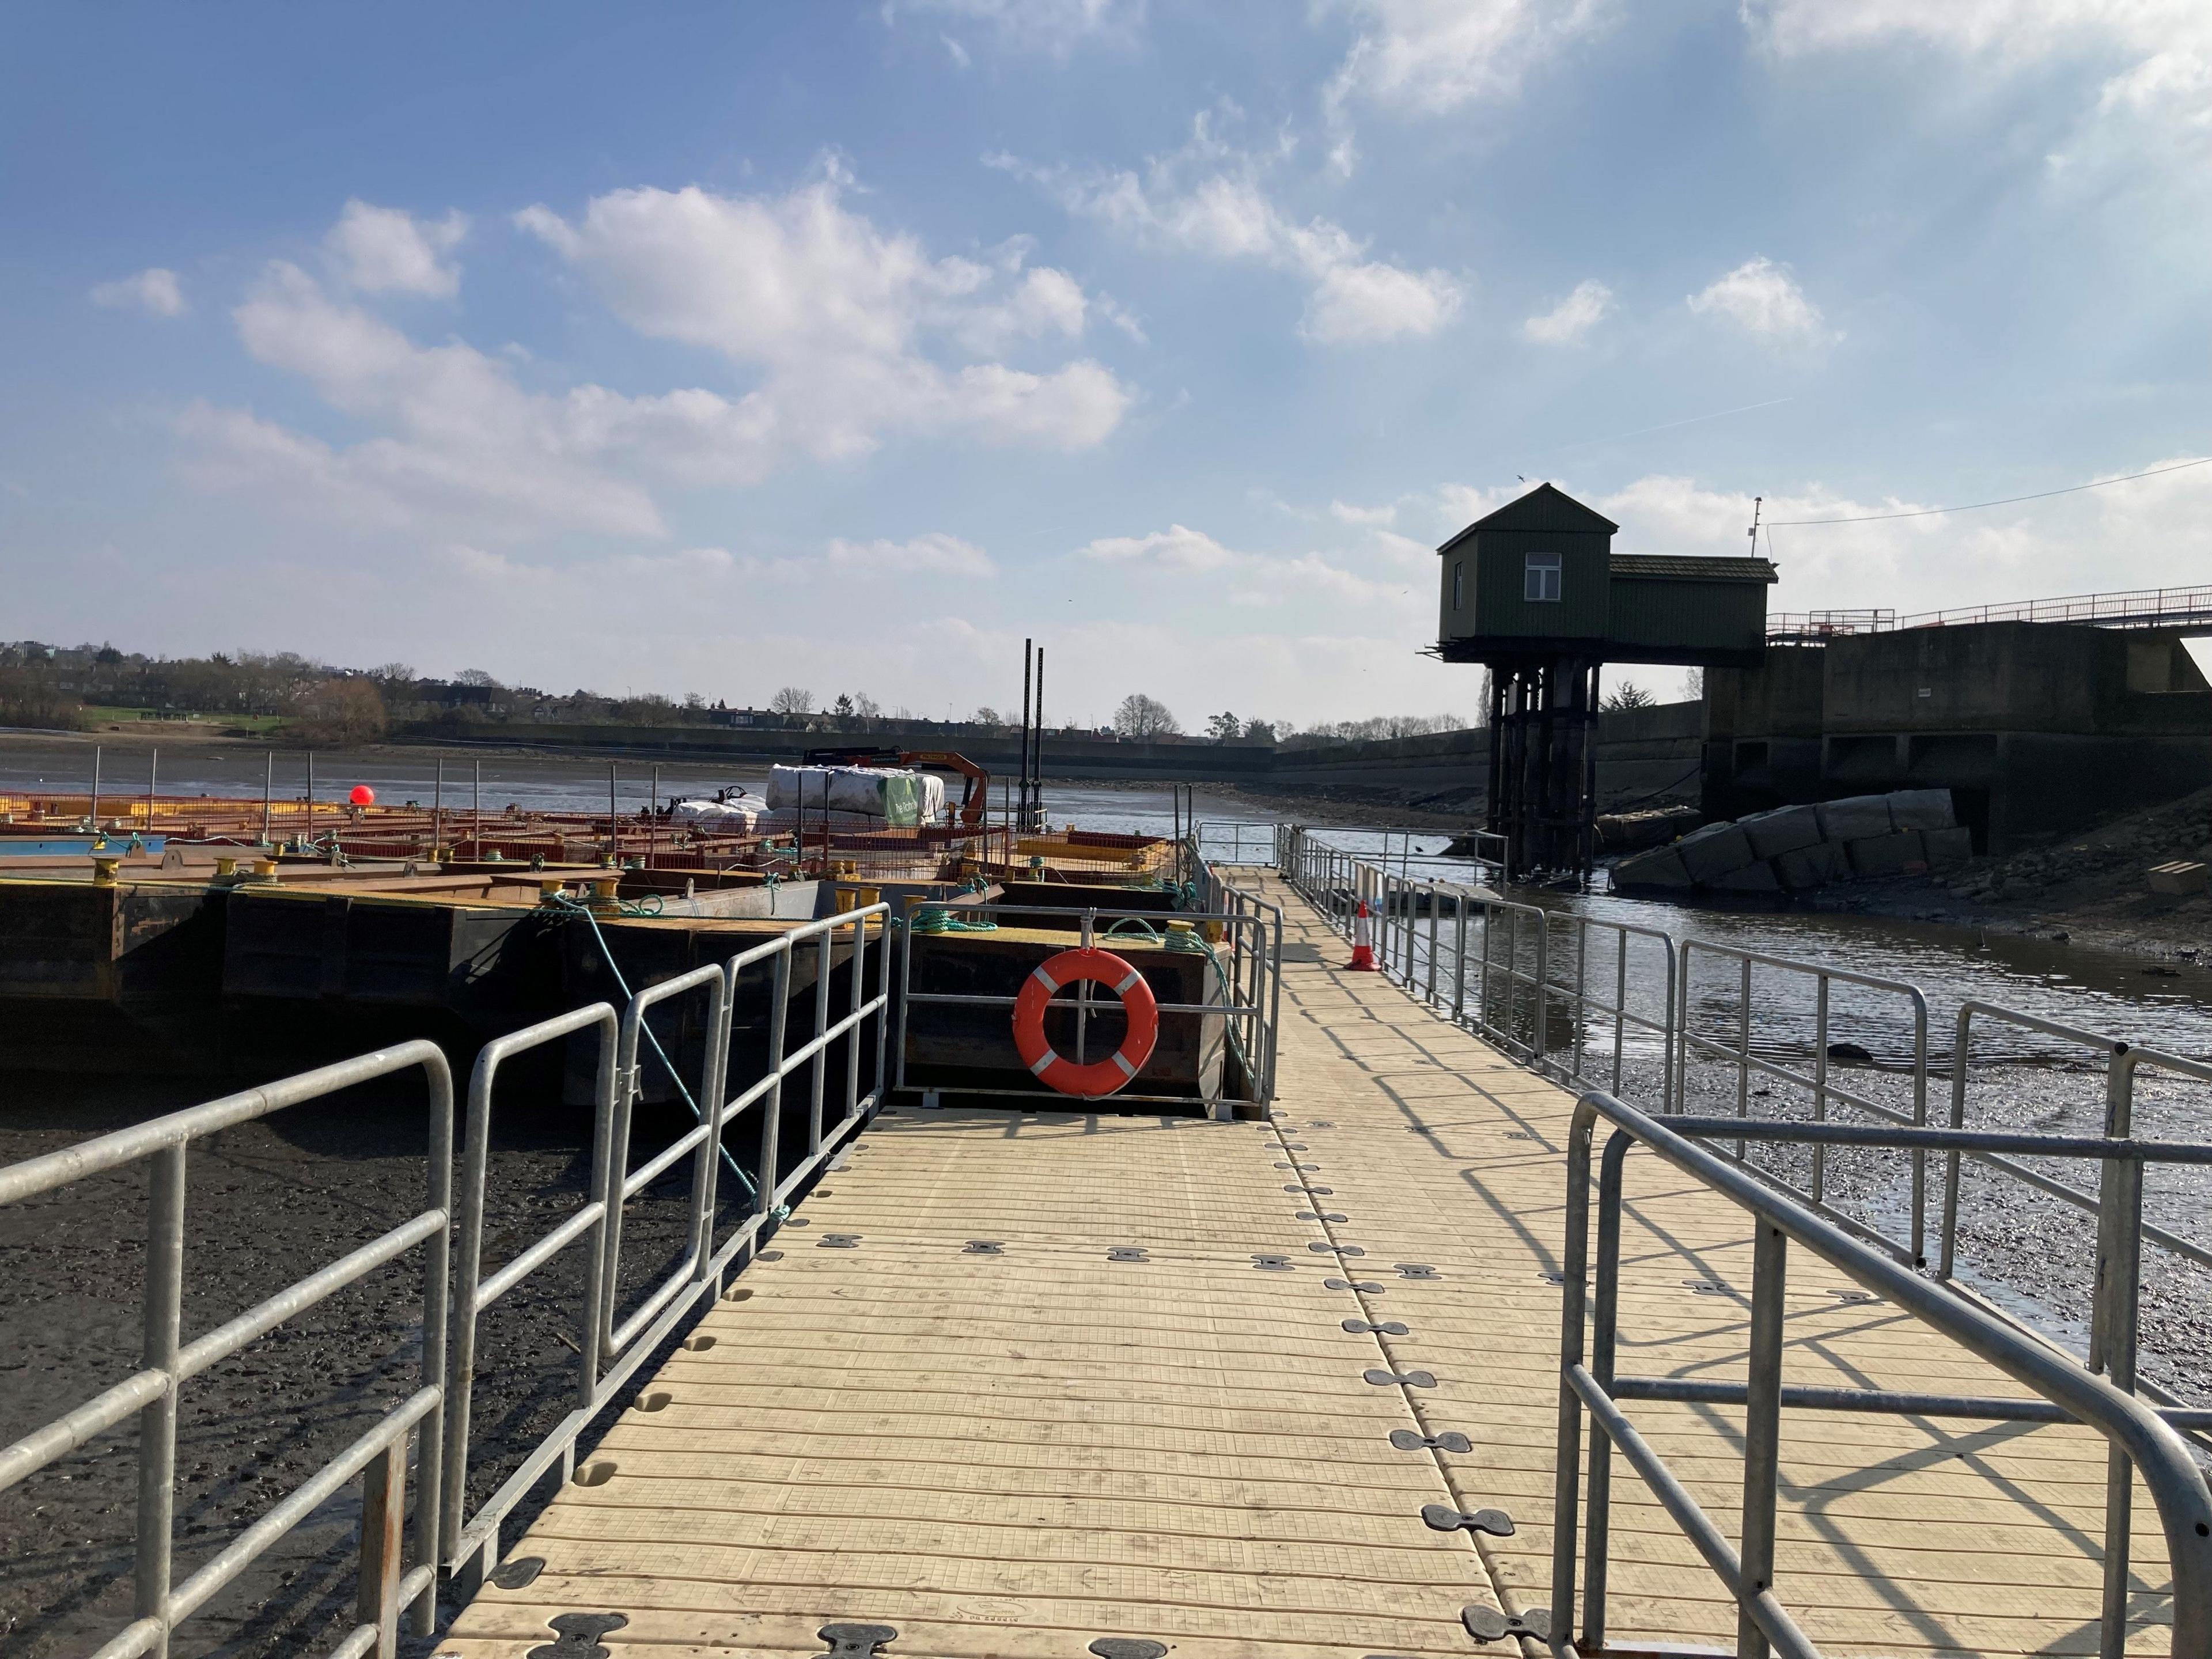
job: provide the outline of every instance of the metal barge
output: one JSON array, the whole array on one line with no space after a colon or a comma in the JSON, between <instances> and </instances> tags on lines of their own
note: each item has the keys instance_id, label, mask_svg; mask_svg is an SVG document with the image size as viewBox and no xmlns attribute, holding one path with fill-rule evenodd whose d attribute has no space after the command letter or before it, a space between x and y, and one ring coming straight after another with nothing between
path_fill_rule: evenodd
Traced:
<instances>
[{"instance_id":1,"label":"metal barge","mask_svg":"<svg viewBox=\"0 0 2212 1659\"><path fill-rule=\"evenodd\" d=\"M2100 1037L2110 1109L2104 1135L1987 1134L1929 1107L1925 999L1911 1111L1756 1048L1749 1036L1753 971L1817 976L1824 1035L1856 976L1817 964L1747 957L1741 1047L1691 1026L1681 946L1659 932L1553 916L1491 889L1413 882L1285 826L1262 866L1208 866L1194 837L1180 922L1220 929L1218 996L1172 1012L1237 1030L1242 1058L1215 1098L1042 1100L899 1086L917 981L894 961L917 941L882 901L798 924L737 954L494 1040L461 1086L436 1046L411 1042L0 1170L0 1203L143 1161L152 1188L143 1366L0 1454L0 1490L18 1486L136 1416L141 1427L136 1612L100 1654L165 1654L214 1592L332 1493L360 1484L358 1620L336 1651L479 1659L661 1653L988 1659L1329 1659L1481 1653L1953 1655L2212 1653L2212 1504L2195 1444L2212 1413L2160 1397L2135 1374L2141 1259L2145 1166L2212 1161L2212 1148L2135 1136L2128 1108L2139 1074L2212 1075L2151 1045ZM408 1223L189 1340L178 1318L191 1148L217 1127L307 1103L365 1075L419 1075L426 1106L428 1190ZM421 1273L422 1331L404 1399L343 1455L188 1573L171 1555L177 1398L204 1368L375 1268ZM2058 1159L2099 1224L2095 1329L2081 1356L2001 1316L1951 1272L1961 1160L2036 1178ZM596 1056L592 1185L586 1198L495 1260L484 1240L485 1143L500 1071L544 1045L578 1042ZM471 1426L486 1420L471 1352L485 1310L526 1285L568 1301L578 1346L569 1412L486 1492ZM1735 1142L1888 1146L1916 1168L1910 1215L1890 1234L1756 1169ZM630 1131L652 1011L678 1000L702 1010L696 1128L642 1156ZM756 1064L733 1060L732 988L756 967L785 987L799 957L843 936L874 971L773 1005L778 1027ZM691 1225L680 1261L647 1278L624 1261L623 1218L651 1183L689 1164ZM1701 1045L1742 1068L1741 1115L1695 1112L1680 1081ZM1624 965L1632 949L1664 957L1664 1001L1632 1004ZM1645 1038L1664 1056L1656 1091L1624 1101L1624 1054ZM1809 1100L1810 1116L1753 1108L1753 1076ZM1103 903L1072 913L1084 946L1110 926ZM754 1190L726 1219L718 1182Z\"/></svg>"}]
</instances>

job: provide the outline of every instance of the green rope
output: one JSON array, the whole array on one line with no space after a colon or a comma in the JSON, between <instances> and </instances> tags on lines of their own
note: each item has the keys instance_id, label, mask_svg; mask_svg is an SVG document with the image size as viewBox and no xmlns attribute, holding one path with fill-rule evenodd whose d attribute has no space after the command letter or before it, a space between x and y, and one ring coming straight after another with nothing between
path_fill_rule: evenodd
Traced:
<instances>
[{"instance_id":1,"label":"green rope","mask_svg":"<svg viewBox=\"0 0 2212 1659\"><path fill-rule=\"evenodd\" d=\"M923 906L916 908L908 921L909 934L926 936L955 933L992 933L999 930L997 923L986 921L964 921L955 917L945 908L939 906Z\"/></svg>"},{"instance_id":2,"label":"green rope","mask_svg":"<svg viewBox=\"0 0 2212 1659\"><path fill-rule=\"evenodd\" d=\"M587 922L604 959L627 1004L633 994L600 928L598 917L588 906L563 894L550 894L545 898L549 907L570 917L580 917ZM641 1017L638 1027L661 1062L696 1122L704 1123L707 1118L648 1024ZM718 1139L717 1149L724 1164L743 1185L749 1200L757 1200L759 1194L757 1184Z\"/></svg>"}]
</instances>

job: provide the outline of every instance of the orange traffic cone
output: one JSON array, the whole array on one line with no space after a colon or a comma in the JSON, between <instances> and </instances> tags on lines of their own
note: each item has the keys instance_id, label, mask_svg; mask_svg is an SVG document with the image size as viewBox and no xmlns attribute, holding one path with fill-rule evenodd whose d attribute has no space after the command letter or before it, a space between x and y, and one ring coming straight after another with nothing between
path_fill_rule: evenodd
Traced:
<instances>
[{"instance_id":1,"label":"orange traffic cone","mask_svg":"<svg viewBox=\"0 0 2212 1659\"><path fill-rule=\"evenodd\" d=\"M1371 919L1366 901L1361 900L1358 903L1353 922L1353 951L1347 969L1357 971L1379 971L1379 965L1376 958L1373 944Z\"/></svg>"}]
</instances>

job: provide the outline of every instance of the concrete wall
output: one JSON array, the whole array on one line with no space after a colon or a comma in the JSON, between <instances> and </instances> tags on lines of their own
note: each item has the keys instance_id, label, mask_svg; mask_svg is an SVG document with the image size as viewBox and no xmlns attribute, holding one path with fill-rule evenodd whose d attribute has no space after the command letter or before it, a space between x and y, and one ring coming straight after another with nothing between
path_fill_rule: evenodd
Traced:
<instances>
[{"instance_id":1,"label":"concrete wall","mask_svg":"<svg viewBox=\"0 0 2212 1659\"><path fill-rule=\"evenodd\" d=\"M2117 811L2158 803L2212 783L2212 692L2175 634L2002 622L1839 638L1823 647L1771 647L1762 669L1709 672L1704 805L1709 815L1730 817L1765 805L1906 787L1949 787L1979 849L2002 853L2054 838Z\"/></svg>"}]
</instances>

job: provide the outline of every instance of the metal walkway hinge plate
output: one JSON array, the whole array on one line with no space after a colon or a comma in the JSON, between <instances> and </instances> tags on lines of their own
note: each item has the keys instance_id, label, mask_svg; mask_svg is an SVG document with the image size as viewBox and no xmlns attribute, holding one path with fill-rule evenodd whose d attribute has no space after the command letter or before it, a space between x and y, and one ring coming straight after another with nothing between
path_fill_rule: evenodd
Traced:
<instances>
[{"instance_id":1,"label":"metal walkway hinge plate","mask_svg":"<svg viewBox=\"0 0 2212 1659\"><path fill-rule=\"evenodd\" d=\"M1330 1186L1313 1185L1304 1189L1316 1196L1334 1196L1334 1189Z\"/></svg>"},{"instance_id":2,"label":"metal walkway hinge plate","mask_svg":"<svg viewBox=\"0 0 2212 1659\"><path fill-rule=\"evenodd\" d=\"M775 1249L764 1249L757 1252L755 1260L764 1262L776 1261L784 1259L784 1252Z\"/></svg>"},{"instance_id":3,"label":"metal walkway hinge plate","mask_svg":"<svg viewBox=\"0 0 2212 1659\"><path fill-rule=\"evenodd\" d=\"M544 1558L535 1556L520 1556L507 1560L488 1575L489 1582L499 1589L513 1590L526 1587L537 1578L546 1565Z\"/></svg>"},{"instance_id":4,"label":"metal walkway hinge plate","mask_svg":"<svg viewBox=\"0 0 2212 1659\"><path fill-rule=\"evenodd\" d=\"M1421 1519L1432 1531L1449 1532L1464 1529L1499 1537L1513 1537L1516 1530L1512 1517L1501 1509L1485 1508L1468 1514L1444 1504L1425 1504L1421 1510Z\"/></svg>"},{"instance_id":5,"label":"metal walkway hinge plate","mask_svg":"<svg viewBox=\"0 0 2212 1659\"><path fill-rule=\"evenodd\" d=\"M1335 1125L1332 1121L1320 1120L1316 1120L1310 1122L1309 1127L1316 1129L1333 1128Z\"/></svg>"},{"instance_id":6,"label":"metal walkway hinge plate","mask_svg":"<svg viewBox=\"0 0 2212 1659\"><path fill-rule=\"evenodd\" d=\"M1291 1152L1303 1152L1311 1149L1304 1143L1289 1143L1285 1142L1283 1149Z\"/></svg>"},{"instance_id":7,"label":"metal walkway hinge plate","mask_svg":"<svg viewBox=\"0 0 2212 1659\"><path fill-rule=\"evenodd\" d=\"M856 1248L863 1236L844 1233L826 1233L817 1242L817 1247L845 1249Z\"/></svg>"},{"instance_id":8,"label":"metal walkway hinge plate","mask_svg":"<svg viewBox=\"0 0 2212 1659\"><path fill-rule=\"evenodd\" d=\"M811 1220L808 1218L795 1216L791 1216L784 1218L781 1224L793 1227L811 1227Z\"/></svg>"},{"instance_id":9,"label":"metal walkway hinge plate","mask_svg":"<svg viewBox=\"0 0 2212 1659\"><path fill-rule=\"evenodd\" d=\"M1830 1292L1841 1303L1850 1304L1873 1304L1881 1303L1881 1298L1873 1293L1863 1291L1846 1289L1834 1289Z\"/></svg>"},{"instance_id":10,"label":"metal walkway hinge plate","mask_svg":"<svg viewBox=\"0 0 2212 1659\"><path fill-rule=\"evenodd\" d=\"M1732 1293L1733 1287L1724 1281L1715 1279L1684 1279L1682 1284L1695 1293L1711 1295L1725 1295Z\"/></svg>"},{"instance_id":11,"label":"metal walkway hinge plate","mask_svg":"<svg viewBox=\"0 0 2212 1659\"><path fill-rule=\"evenodd\" d=\"M1322 1221L1334 1223L1344 1223L1349 1220L1348 1215L1333 1212L1318 1212L1310 1210L1297 1212L1294 1218L1305 1221Z\"/></svg>"},{"instance_id":12,"label":"metal walkway hinge plate","mask_svg":"<svg viewBox=\"0 0 2212 1659\"><path fill-rule=\"evenodd\" d=\"M1170 1648L1158 1641L1144 1638L1109 1637L1096 1639L1088 1645L1087 1651L1099 1659L1164 1659Z\"/></svg>"},{"instance_id":13,"label":"metal walkway hinge plate","mask_svg":"<svg viewBox=\"0 0 2212 1659\"><path fill-rule=\"evenodd\" d=\"M1319 1170L1320 1166L1316 1164L1289 1162L1278 1162L1273 1164L1273 1168L1282 1170L1311 1171Z\"/></svg>"},{"instance_id":14,"label":"metal walkway hinge plate","mask_svg":"<svg viewBox=\"0 0 2212 1659\"><path fill-rule=\"evenodd\" d=\"M1324 1288L1334 1291L1352 1291L1367 1293L1381 1293L1384 1287L1377 1282L1332 1278L1324 1279Z\"/></svg>"},{"instance_id":15,"label":"metal walkway hinge plate","mask_svg":"<svg viewBox=\"0 0 2212 1659\"><path fill-rule=\"evenodd\" d=\"M1252 1258L1255 1269L1272 1271L1295 1271L1295 1265L1290 1262L1285 1255L1276 1253L1254 1253Z\"/></svg>"},{"instance_id":16,"label":"metal walkway hinge plate","mask_svg":"<svg viewBox=\"0 0 2212 1659\"><path fill-rule=\"evenodd\" d=\"M1355 1257L1364 1256L1366 1253L1363 1247L1353 1245L1340 1245L1325 1242L1310 1242L1308 1246L1309 1251L1317 1254L1336 1254L1340 1255Z\"/></svg>"},{"instance_id":17,"label":"metal walkway hinge plate","mask_svg":"<svg viewBox=\"0 0 2212 1659\"><path fill-rule=\"evenodd\" d=\"M1433 1436L1425 1436L1414 1431L1402 1429L1391 1431L1389 1439L1392 1445L1401 1451L1428 1449L1466 1454L1473 1449L1468 1437L1457 1431L1447 1431Z\"/></svg>"},{"instance_id":18,"label":"metal walkway hinge plate","mask_svg":"<svg viewBox=\"0 0 2212 1659\"><path fill-rule=\"evenodd\" d=\"M840 1622L823 1626L817 1632L817 1638L828 1644L826 1652L817 1659L871 1659L897 1636L897 1628L887 1625Z\"/></svg>"},{"instance_id":19,"label":"metal walkway hinge plate","mask_svg":"<svg viewBox=\"0 0 2212 1659\"><path fill-rule=\"evenodd\" d=\"M1525 1141L1534 1140L1536 1137L1528 1131L1506 1131L1503 1138Z\"/></svg>"},{"instance_id":20,"label":"metal walkway hinge plate","mask_svg":"<svg viewBox=\"0 0 2212 1659\"><path fill-rule=\"evenodd\" d=\"M1442 1274L1431 1264L1401 1262L1394 1264L1401 1278L1408 1279L1433 1280L1441 1279Z\"/></svg>"},{"instance_id":21,"label":"metal walkway hinge plate","mask_svg":"<svg viewBox=\"0 0 2212 1659\"><path fill-rule=\"evenodd\" d=\"M1565 1279L1565 1273L1559 1271L1549 1271L1540 1273L1540 1278L1546 1282L1557 1285L1564 1285ZM1582 1282L1586 1285L1589 1283L1587 1272L1583 1276Z\"/></svg>"},{"instance_id":22,"label":"metal walkway hinge plate","mask_svg":"<svg viewBox=\"0 0 2212 1659\"><path fill-rule=\"evenodd\" d=\"M1373 1322L1353 1319L1341 1321L1341 1328L1347 1333L1402 1335L1410 1334L1409 1328L1401 1322L1392 1321Z\"/></svg>"},{"instance_id":23,"label":"metal walkway hinge plate","mask_svg":"<svg viewBox=\"0 0 2212 1659\"><path fill-rule=\"evenodd\" d=\"M1539 1642L1549 1642L1551 1626L1549 1609L1532 1609L1520 1615L1507 1615L1490 1607L1471 1605L1462 1608L1462 1619L1464 1628L1479 1642L1493 1642L1510 1637L1528 1637Z\"/></svg>"},{"instance_id":24,"label":"metal walkway hinge plate","mask_svg":"<svg viewBox=\"0 0 2212 1659\"><path fill-rule=\"evenodd\" d=\"M1114 1247L1108 1251L1107 1259L1111 1261L1126 1262L1146 1262L1150 1258L1143 1247Z\"/></svg>"},{"instance_id":25,"label":"metal walkway hinge plate","mask_svg":"<svg viewBox=\"0 0 2212 1659\"><path fill-rule=\"evenodd\" d=\"M992 1255L1002 1255L1004 1252L1003 1242L988 1240L969 1240L963 1245L963 1253Z\"/></svg>"},{"instance_id":26,"label":"metal walkway hinge plate","mask_svg":"<svg viewBox=\"0 0 2212 1659\"><path fill-rule=\"evenodd\" d=\"M610 1651L598 1638L628 1625L627 1617L618 1613L580 1613L557 1615L548 1621L549 1627L557 1634L557 1641L530 1649L525 1659L611 1659Z\"/></svg>"},{"instance_id":27,"label":"metal walkway hinge plate","mask_svg":"<svg viewBox=\"0 0 2212 1659\"><path fill-rule=\"evenodd\" d=\"M1367 1383L1381 1386L1397 1385L1425 1389L1437 1387L1437 1381L1432 1374L1424 1370L1412 1370L1401 1374L1378 1368L1369 1368L1362 1375Z\"/></svg>"}]
</instances>

